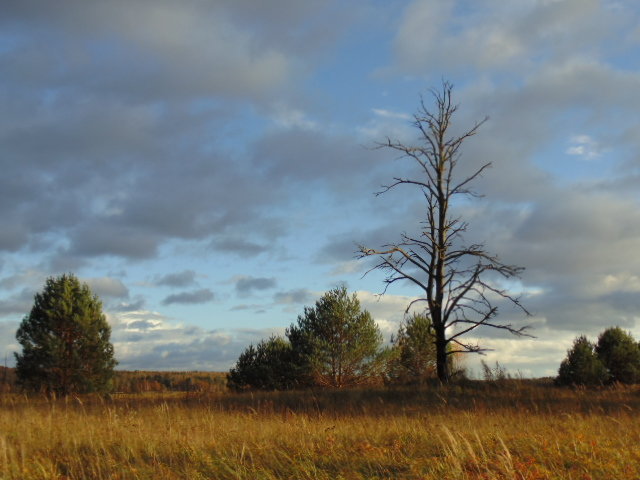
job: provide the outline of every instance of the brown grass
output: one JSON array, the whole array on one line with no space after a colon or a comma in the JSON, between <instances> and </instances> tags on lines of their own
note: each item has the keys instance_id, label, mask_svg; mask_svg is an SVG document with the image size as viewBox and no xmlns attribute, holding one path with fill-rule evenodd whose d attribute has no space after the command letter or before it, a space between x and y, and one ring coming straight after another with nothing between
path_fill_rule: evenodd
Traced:
<instances>
[{"instance_id":1,"label":"brown grass","mask_svg":"<svg viewBox=\"0 0 640 480\"><path fill-rule=\"evenodd\" d=\"M0 397L0 479L481 479L640 479L640 392L635 388L619 388L594 391L557 389L549 385L523 381L509 381L501 385L476 383L446 388L357 390L340 391L226 394L174 393L166 394L115 395L109 400L91 397L54 400L7 395Z\"/></svg>"}]
</instances>

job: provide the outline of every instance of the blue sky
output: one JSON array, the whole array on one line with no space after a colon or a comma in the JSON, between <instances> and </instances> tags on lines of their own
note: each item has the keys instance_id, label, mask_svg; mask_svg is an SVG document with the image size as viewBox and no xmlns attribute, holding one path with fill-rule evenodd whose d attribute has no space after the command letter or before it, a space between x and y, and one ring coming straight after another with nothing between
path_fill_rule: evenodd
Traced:
<instances>
[{"instance_id":1,"label":"blue sky","mask_svg":"<svg viewBox=\"0 0 640 480\"><path fill-rule=\"evenodd\" d=\"M388 136L410 143L417 138L409 123L422 95L445 79L452 81L460 108L454 128L465 129L487 115L490 119L464 148L460 175L490 160L494 166L474 185L484 197L455 207L470 224L467 241L481 241L507 263L526 267L520 282L508 286L520 294L533 315L527 318L505 305L498 318L516 325L530 324L537 339L518 339L493 331L478 332L478 342L494 350L484 358L526 375L552 375L577 334L594 336L608 326L619 325L640 338L640 209L640 7L632 0L404 1L304 2L118 0L108 2L20 0L7 2L0 17L0 160L4 175L0 179L0 346L11 364L17 326L48 276L74 271L103 299L121 369L227 370L247 344L283 330L326 290L343 283L358 294L387 337L396 330L406 304L420 292L409 285L397 286L379 299L383 277L375 272L363 278L369 264L354 259L355 243L379 246L416 227L421 218L420 193L407 190L374 197L380 186L409 167L388 151L368 148ZM468 358L469 369L477 369L478 358Z\"/></svg>"}]
</instances>

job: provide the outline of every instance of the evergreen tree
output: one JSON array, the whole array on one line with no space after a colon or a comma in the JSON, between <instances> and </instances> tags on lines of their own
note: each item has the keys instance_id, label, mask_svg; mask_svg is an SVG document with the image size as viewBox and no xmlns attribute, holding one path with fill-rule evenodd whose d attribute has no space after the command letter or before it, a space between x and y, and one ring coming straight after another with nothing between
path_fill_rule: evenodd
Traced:
<instances>
[{"instance_id":1,"label":"evergreen tree","mask_svg":"<svg viewBox=\"0 0 640 480\"><path fill-rule=\"evenodd\" d=\"M345 287L338 287L324 294L316 303L314 307L305 307L304 314L299 316L296 324L291 325L286 334L292 346L301 381L335 388L339 388L366 383L381 375L384 365L383 350L381 350L382 336L376 324L368 311L362 311L356 295L349 296Z\"/></svg>"},{"instance_id":2,"label":"evergreen tree","mask_svg":"<svg viewBox=\"0 0 640 480\"><path fill-rule=\"evenodd\" d=\"M595 350L598 356L609 372L611 381L615 381L628 384L637 383L640 379L640 349L630 333L626 332L618 327L611 327L604 331L599 337Z\"/></svg>"},{"instance_id":3,"label":"evergreen tree","mask_svg":"<svg viewBox=\"0 0 640 480\"><path fill-rule=\"evenodd\" d=\"M19 383L28 389L63 395L68 395L72 393L101 392L110 390L116 361L110 338L111 330L102 311L102 305L97 296L93 295L87 285L82 283L72 274L66 274L56 278L52 277L48 278L43 291L35 295L34 304L29 314L22 321L16 336L23 349L21 354L15 354L17 363L16 370Z\"/></svg>"},{"instance_id":4,"label":"evergreen tree","mask_svg":"<svg viewBox=\"0 0 640 480\"><path fill-rule=\"evenodd\" d=\"M605 366L595 352L594 345L583 335L576 338L572 347L568 352L566 357L561 363L556 383L560 385L602 385L608 381L609 375Z\"/></svg>"},{"instance_id":5,"label":"evergreen tree","mask_svg":"<svg viewBox=\"0 0 640 480\"><path fill-rule=\"evenodd\" d=\"M227 376L227 383L229 387L238 390L250 388L269 390L283 390L292 388L297 385L296 378L297 370L293 358L293 354L290 343L284 338L272 336L269 340L261 341L256 346L250 345L239 357L234 368L231 369Z\"/></svg>"},{"instance_id":6,"label":"evergreen tree","mask_svg":"<svg viewBox=\"0 0 640 480\"><path fill-rule=\"evenodd\" d=\"M392 338L392 357L389 362L388 373L389 380L394 383L422 383L426 380L436 376L436 358L435 337L430 319L426 315L414 314L403 321L400 325L397 335Z\"/></svg>"}]
</instances>

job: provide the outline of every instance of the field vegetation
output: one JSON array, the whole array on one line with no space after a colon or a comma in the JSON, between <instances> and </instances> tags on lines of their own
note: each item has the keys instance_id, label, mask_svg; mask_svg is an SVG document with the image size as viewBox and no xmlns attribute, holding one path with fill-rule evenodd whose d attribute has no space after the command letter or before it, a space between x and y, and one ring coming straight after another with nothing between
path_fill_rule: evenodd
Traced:
<instances>
[{"instance_id":1,"label":"field vegetation","mask_svg":"<svg viewBox=\"0 0 640 480\"><path fill-rule=\"evenodd\" d=\"M505 379L498 381L467 381L459 385L277 392L177 391L74 396L57 399L8 393L0 394L0 479L426 479L581 479L640 479L640 392L637 386L600 387L595 389L555 387L551 381Z\"/></svg>"}]
</instances>

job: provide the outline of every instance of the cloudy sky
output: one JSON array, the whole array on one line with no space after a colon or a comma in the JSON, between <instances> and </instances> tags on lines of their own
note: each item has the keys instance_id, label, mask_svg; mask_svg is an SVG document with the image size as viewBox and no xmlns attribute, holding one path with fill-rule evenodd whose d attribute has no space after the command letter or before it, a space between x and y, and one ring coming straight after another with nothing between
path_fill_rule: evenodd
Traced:
<instances>
[{"instance_id":1,"label":"cloudy sky","mask_svg":"<svg viewBox=\"0 0 640 480\"><path fill-rule=\"evenodd\" d=\"M374 191L408 167L392 152L370 148L387 136L411 143L417 139L410 122L422 95L448 79L460 106L455 126L462 129L489 115L478 135L465 144L460 172L489 161L494 165L474 186L484 197L455 207L470 224L467 241L482 241L505 262L526 267L520 281L508 286L522 295L531 318L505 307L498 318L517 326L530 324L537 339L518 339L489 331L481 333L480 343L495 350L484 358L526 375L553 375L576 334L595 335L608 326L619 325L640 337L640 7L635 0L441 0L336 2L323 0L210 0L113 0L108 2L8 0L0 17L0 345L10 365L17 346L14 333L47 276L74 271L103 299L121 369L228 369L247 344L281 331L325 291L341 283L357 293L388 337L396 328L406 305L419 291L409 285L396 285L381 300L382 274L362 275L369 265L354 259L355 243L378 246L416 228L424 214L420 193L409 189L375 198ZM467 360L471 369L477 368L477 358Z\"/></svg>"}]
</instances>

